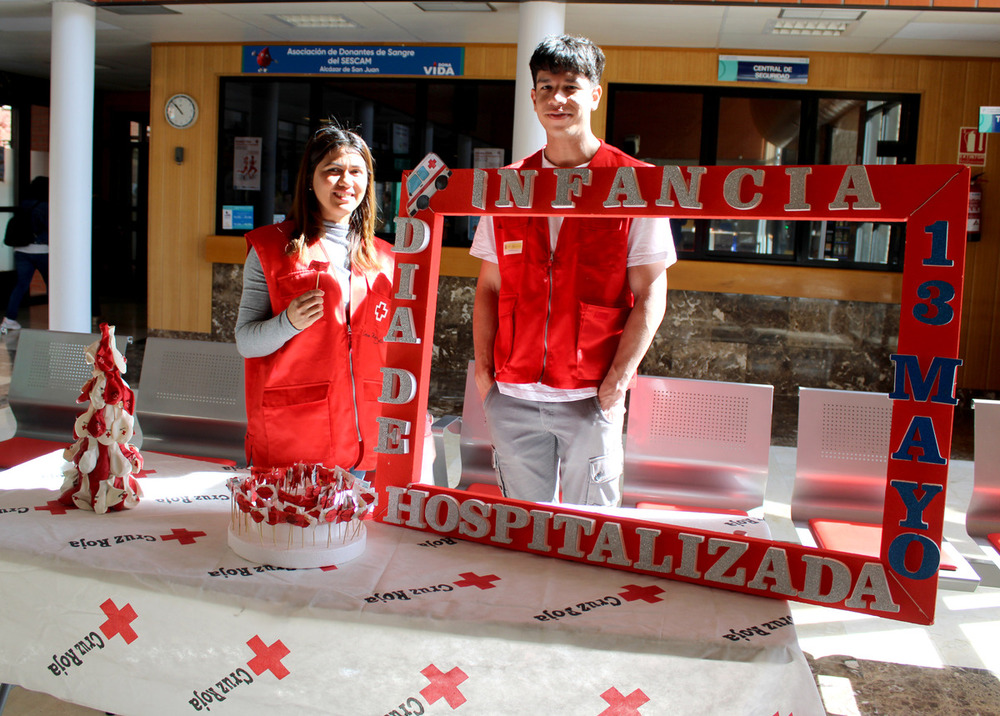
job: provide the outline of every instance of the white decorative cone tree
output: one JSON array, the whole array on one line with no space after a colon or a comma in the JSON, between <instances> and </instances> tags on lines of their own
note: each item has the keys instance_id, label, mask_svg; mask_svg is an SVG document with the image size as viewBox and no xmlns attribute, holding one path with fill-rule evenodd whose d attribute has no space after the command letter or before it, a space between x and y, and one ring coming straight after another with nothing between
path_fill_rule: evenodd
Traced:
<instances>
[{"instance_id":1,"label":"white decorative cone tree","mask_svg":"<svg viewBox=\"0 0 1000 716\"><path fill-rule=\"evenodd\" d=\"M133 507L138 503L142 493L137 478L144 462L137 448L130 444L133 434L135 395L122 376L126 369L125 359L115 346L114 328L102 323L101 338L86 349L86 361L94 366L93 376L83 387L77 403L89 403L88 409L77 418L74 428L75 441L62 455L67 462L63 469L65 478L59 500L63 503L101 514Z\"/></svg>"}]
</instances>

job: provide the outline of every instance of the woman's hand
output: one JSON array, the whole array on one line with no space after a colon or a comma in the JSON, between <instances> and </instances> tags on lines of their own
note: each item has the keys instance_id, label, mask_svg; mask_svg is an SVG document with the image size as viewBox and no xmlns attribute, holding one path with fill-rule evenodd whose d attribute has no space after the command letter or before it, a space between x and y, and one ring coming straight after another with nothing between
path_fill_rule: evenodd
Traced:
<instances>
[{"instance_id":1,"label":"woman's hand","mask_svg":"<svg viewBox=\"0 0 1000 716\"><path fill-rule=\"evenodd\" d=\"M286 314L293 327L300 331L312 325L323 316L323 291L319 289L314 289L305 292L291 301L286 310Z\"/></svg>"}]
</instances>

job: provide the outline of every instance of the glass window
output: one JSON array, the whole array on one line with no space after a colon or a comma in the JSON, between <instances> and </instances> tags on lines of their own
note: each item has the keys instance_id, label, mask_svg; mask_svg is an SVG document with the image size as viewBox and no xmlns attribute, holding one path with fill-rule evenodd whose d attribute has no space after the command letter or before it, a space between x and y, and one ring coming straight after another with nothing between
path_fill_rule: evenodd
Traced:
<instances>
[{"instance_id":1,"label":"glass window","mask_svg":"<svg viewBox=\"0 0 1000 716\"><path fill-rule=\"evenodd\" d=\"M639 158L656 165L777 166L799 164L889 164L914 162L918 95L847 94L797 90L708 87L667 87L611 84L608 93L608 138L612 143ZM879 223L738 219L677 221L673 226L679 256L697 259L834 265L851 268L902 270L903 225Z\"/></svg>"},{"instance_id":2,"label":"glass window","mask_svg":"<svg viewBox=\"0 0 1000 716\"><path fill-rule=\"evenodd\" d=\"M219 157L217 232L225 234L243 234L247 228L227 225L226 207L241 207L244 223L250 206L255 227L283 219L291 204L299 162L310 134L325 119L334 118L342 125L357 131L371 147L376 168L376 190L381 221L376 232L391 240L399 207L402 171L413 169L428 152L435 152L452 168L472 168L475 148L500 148L509 162L513 127L512 112L495 110L514 106L514 82L508 81L362 79L305 79L233 78L222 81ZM444 239L447 245L469 246L471 234L468 217L446 217ZM239 138L260 138L260 146L248 153L260 157L260 178L248 183L235 180L251 145Z\"/></svg>"}]
</instances>

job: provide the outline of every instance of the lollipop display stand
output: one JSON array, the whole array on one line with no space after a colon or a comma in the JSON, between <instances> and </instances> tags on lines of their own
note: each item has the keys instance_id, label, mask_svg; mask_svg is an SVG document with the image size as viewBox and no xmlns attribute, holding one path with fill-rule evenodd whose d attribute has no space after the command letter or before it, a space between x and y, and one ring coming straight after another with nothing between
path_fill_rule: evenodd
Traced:
<instances>
[{"instance_id":1,"label":"lollipop display stand","mask_svg":"<svg viewBox=\"0 0 1000 716\"><path fill-rule=\"evenodd\" d=\"M363 554L366 542L366 528L363 521L375 501L375 493L367 482L338 467L328 468L322 465L299 464L286 468L262 469L253 468L250 475L229 479L229 485L233 500L227 543L235 553L251 562L295 569L340 565Z\"/></svg>"}]
</instances>

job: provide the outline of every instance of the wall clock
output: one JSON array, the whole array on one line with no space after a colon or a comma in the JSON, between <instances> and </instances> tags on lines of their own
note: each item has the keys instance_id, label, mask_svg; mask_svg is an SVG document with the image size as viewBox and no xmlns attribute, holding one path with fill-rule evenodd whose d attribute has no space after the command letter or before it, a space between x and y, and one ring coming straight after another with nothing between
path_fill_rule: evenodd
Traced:
<instances>
[{"instance_id":1,"label":"wall clock","mask_svg":"<svg viewBox=\"0 0 1000 716\"><path fill-rule=\"evenodd\" d=\"M186 94L180 93L174 95L167 100L164 111L166 120L171 126L179 129L188 128L194 124L198 115L198 106L194 99Z\"/></svg>"}]
</instances>

